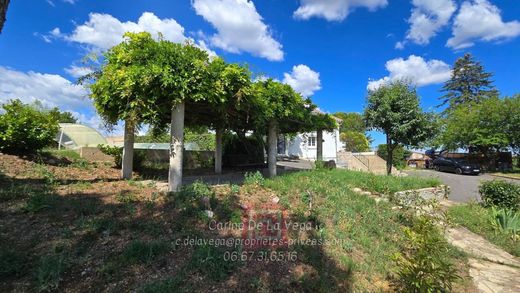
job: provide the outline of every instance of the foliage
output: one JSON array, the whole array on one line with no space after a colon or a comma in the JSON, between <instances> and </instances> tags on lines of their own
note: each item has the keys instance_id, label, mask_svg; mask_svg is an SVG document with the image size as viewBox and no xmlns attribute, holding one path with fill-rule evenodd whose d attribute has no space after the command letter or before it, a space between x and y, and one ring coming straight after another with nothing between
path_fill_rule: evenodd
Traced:
<instances>
[{"instance_id":1,"label":"foliage","mask_svg":"<svg viewBox=\"0 0 520 293\"><path fill-rule=\"evenodd\" d=\"M258 171L254 172L246 172L244 179L244 184L248 185L252 185L263 186L265 182L265 179L262 174Z\"/></svg>"},{"instance_id":2,"label":"foliage","mask_svg":"<svg viewBox=\"0 0 520 293\"><path fill-rule=\"evenodd\" d=\"M114 162L117 168L121 168L122 164L123 147L122 149L122 147L106 145L98 145L97 147L101 152L114 158ZM144 151L136 150L138 151L134 151L133 164L135 169L140 169L143 164L143 163L146 158L145 151Z\"/></svg>"},{"instance_id":3,"label":"foliage","mask_svg":"<svg viewBox=\"0 0 520 293\"><path fill-rule=\"evenodd\" d=\"M12 247L8 245L6 239L0 238L0 278L21 275L24 271L27 261L27 256L23 252L19 251Z\"/></svg>"},{"instance_id":4,"label":"foliage","mask_svg":"<svg viewBox=\"0 0 520 293\"><path fill-rule=\"evenodd\" d=\"M502 130L508 137L509 145L514 152L518 155L520 155L520 93L512 97L507 97L503 99L504 107L504 111L502 114L504 115L507 122ZM520 159L517 158L517 166L520 167Z\"/></svg>"},{"instance_id":5,"label":"foliage","mask_svg":"<svg viewBox=\"0 0 520 293\"><path fill-rule=\"evenodd\" d=\"M398 268L399 285L405 292L447 292L451 291L453 282L461 277L456 274L456 269L451 259L449 258L450 248L443 235L432 219L426 216L420 216L413 221L412 227L405 227L404 231L406 238L406 243L404 253L397 253L393 256Z\"/></svg>"},{"instance_id":6,"label":"foliage","mask_svg":"<svg viewBox=\"0 0 520 293\"><path fill-rule=\"evenodd\" d=\"M0 32L1 34L6 18L7 10L9 5L9 1L11 0L1 0L0 3Z\"/></svg>"},{"instance_id":7,"label":"foliage","mask_svg":"<svg viewBox=\"0 0 520 293\"><path fill-rule=\"evenodd\" d=\"M215 151L215 134L209 132L207 127L185 127L184 132L184 143L186 144L193 143L197 144L202 151ZM171 138L169 133L164 129L152 129L145 134L147 135L138 136L134 139L136 143L170 143Z\"/></svg>"},{"instance_id":8,"label":"foliage","mask_svg":"<svg viewBox=\"0 0 520 293\"><path fill-rule=\"evenodd\" d=\"M198 271L209 277L212 281L220 281L225 278L229 276L234 270L238 263L231 261L226 261L224 258L224 250L218 247L207 245L197 245L192 255L189 266L194 270Z\"/></svg>"},{"instance_id":9,"label":"foliage","mask_svg":"<svg viewBox=\"0 0 520 293\"><path fill-rule=\"evenodd\" d=\"M404 168L406 165L406 160L409 156L410 152L404 149L405 148L401 145L397 145L394 149L393 154L393 165L398 168ZM377 155L385 160L389 159L388 158L388 149L386 144L380 144L377 148Z\"/></svg>"},{"instance_id":10,"label":"foliage","mask_svg":"<svg viewBox=\"0 0 520 293\"><path fill-rule=\"evenodd\" d=\"M139 263L149 264L156 259L170 250L170 247L168 243L159 241L152 241L148 242L140 241L132 241L124 250L122 254L122 260L126 263L130 264Z\"/></svg>"},{"instance_id":11,"label":"foliage","mask_svg":"<svg viewBox=\"0 0 520 293\"><path fill-rule=\"evenodd\" d=\"M495 206L503 208L516 210L520 210L520 186L515 184L500 180L494 180L490 181L486 181L481 184L479 188L479 192L483 201L486 206Z\"/></svg>"},{"instance_id":12,"label":"foliage","mask_svg":"<svg viewBox=\"0 0 520 293\"><path fill-rule=\"evenodd\" d=\"M75 118L71 112L64 111L60 111L59 108L55 107L51 109L50 108L49 113L54 119L60 123L76 123L78 122L77 118Z\"/></svg>"},{"instance_id":13,"label":"foliage","mask_svg":"<svg viewBox=\"0 0 520 293\"><path fill-rule=\"evenodd\" d=\"M264 164L264 142L262 138L255 135L249 136L234 134L228 132L223 134L223 162L224 166L231 166L237 164L237 157L241 164Z\"/></svg>"},{"instance_id":14,"label":"foliage","mask_svg":"<svg viewBox=\"0 0 520 293\"><path fill-rule=\"evenodd\" d=\"M488 208L484 208L481 204L473 203L468 204L452 206L448 211L448 215L452 223L460 224L464 226L474 233L478 234L485 238L494 244L502 248L513 255L520 256L520 246L510 232L501 229L497 229L496 222L496 218L493 214L492 209Z\"/></svg>"},{"instance_id":15,"label":"foliage","mask_svg":"<svg viewBox=\"0 0 520 293\"><path fill-rule=\"evenodd\" d=\"M335 116L341 119L342 119L342 121L339 129L341 133L352 132L354 132L363 133L367 131L367 128L362 114L354 112L347 113L343 112L340 112L333 114Z\"/></svg>"},{"instance_id":16,"label":"foliage","mask_svg":"<svg viewBox=\"0 0 520 293\"><path fill-rule=\"evenodd\" d=\"M491 209L492 215L491 224L498 230L504 231L504 232L512 234L514 241L518 237L518 233L520 230L520 213L509 209L498 209L493 206Z\"/></svg>"},{"instance_id":17,"label":"foliage","mask_svg":"<svg viewBox=\"0 0 520 293\"><path fill-rule=\"evenodd\" d=\"M469 52L456 61L452 73L451 79L444 84L443 91L447 93L441 98L442 102L441 106L447 104L449 105L448 112L451 108L469 103L479 103L485 100L485 99L498 96L498 92L493 85L491 79L493 74L486 72L480 62L475 61L473 57Z\"/></svg>"},{"instance_id":18,"label":"foliage","mask_svg":"<svg viewBox=\"0 0 520 293\"><path fill-rule=\"evenodd\" d=\"M65 268L65 258L63 254L58 254L56 255L48 255L41 257L37 270L36 274L38 285L38 289L40 292L45 291L45 292L57 290L60 282L62 278L61 276Z\"/></svg>"},{"instance_id":19,"label":"foliage","mask_svg":"<svg viewBox=\"0 0 520 293\"><path fill-rule=\"evenodd\" d=\"M370 150L369 142L365 134L361 132L352 131L348 131L340 134L340 140L345 143L345 149L346 151L355 152L366 152Z\"/></svg>"},{"instance_id":20,"label":"foliage","mask_svg":"<svg viewBox=\"0 0 520 293\"><path fill-rule=\"evenodd\" d=\"M518 121L508 121L508 119L517 119L507 114L508 109L505 106L505 101L496 97L485 99L480 104L470 103L453 107L448 114L443 120L443 130L440 136L440 142L446 149L453 149L462 148L467 149L471 147L475 148L485 154L493 150L497 151L505 147L512 145L510 136L515 133L514 127L518 127ZM513 132L509 133L510 129Z\"/></svg>"},{"instance_id":21,"label":"foliage","mask_svg":"<svg viewBox=\"0 0 520 293\"><path fill-rule=\"evenodd\" d=\"M398 144L409 147L418 147L427 140L434 136L435 130L434 120L435 116L430 113L426 113L421 110L416 90L404 81L398 81L383 85L374 91L370 91L365 109L365 119L369 129L385 132L387 139L387 153L392 155L393 151ZM391 175L391 167L393 163L393 157L390 155L387 161L387 173Z\"/></svg>"},{"instance_id":22,"label":"foliage","mask_svg":"<svg viewBox=\"0 0 520 293\"><path fill-rule=\"evenodd\" d=\"M12 100L2 105L4 113L0 114L0 151L11 154L33 154L42 149L48 146L54 141L59 129L58 122L53 115L49 114L49 112L41 109L33 105L25 104L18 100Z\"/></svg>"}]
</instances>

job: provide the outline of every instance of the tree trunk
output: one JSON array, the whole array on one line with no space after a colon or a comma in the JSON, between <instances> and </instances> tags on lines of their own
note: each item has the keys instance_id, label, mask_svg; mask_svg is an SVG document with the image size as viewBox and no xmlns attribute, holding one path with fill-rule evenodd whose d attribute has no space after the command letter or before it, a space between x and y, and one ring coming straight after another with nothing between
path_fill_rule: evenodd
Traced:
<instances>
[{"instance_id":1,"label":"tree trunk","mask_svg":"<svg viewBox=\"0 0 520 293\"><path fill-rule=\"evenodd\" d=\"M220 174L222 173L222 155L223 147L222 142L223 134L223 130L222 128L218 128L216 129L216 133L215 140L216 138L215 158L215 173Z\"/></svg>"},{"instance_id":2,"label":"tree trunk","mask_svg":"<svg viewBox=\"0 0 520 293\"><path fill-rule=\"evenodd\" d=\"M4 23L6 20L7 8L8 10L9 2L11 0L0 0L0 32L1 34L4 24Z\"/></svg>"},{"instance_id":3,"label":"tree trunk","mask_svg":"<svg viewBox=\"0 0 520 293\"><path fill-rule=\"evenodd\" d=\"M124 145L122 159L122 168L121 175L122 179L128 180L132 179L133 165L134 143L135 127L135 123L126 119L124 129Z\"/></svg>"},{"instance_id":4,"label":"tree trunk","mask_svg":"<svg viewBox=\"0 0 520 293\"><path fill-rule=\"evenodd\" d=\"M185 106L184 102L176 105L172 108L171 119L171 130L170 153L169 164L170 162L168 178L169 188L168 187L169 192L174 192L179 191L182 185L183 154L184 126Z\"/></svg>"},{"instance_id":5,"label":"tree trunk","mask_svg":"<svg viewBox=\"0 0 520 293\"><path fill-rule=\"evenodd\" d=\"M277 144L277 122L272 120L269 124L268 135L268 161L269 177L271 178L276 176L277 171L276 166Z\"/></svg>"},{"instance_id":6,"label":"tree trunk","mask_svg":"<svg viewBox=\"0 0 520 293\"><path fill-rule=\"evenodd\" d=\"M316 142L316 146L317 156L316 158L317 162L322 162L323 160L323 130L318 130L317 133Z\"/></svg>"},{"instance_id":7,"label":"tree trunk","mask_svg":"<svg viewBox=\"0 0 520 293\"><path fill-rule=\"evenodd\" d=\"M392 143L392 141L387 135L387 160L386 164L387 168L387 175L390 176L392 175L393 159L393 153L394 147Z\"/></svg>"}]
</instances>

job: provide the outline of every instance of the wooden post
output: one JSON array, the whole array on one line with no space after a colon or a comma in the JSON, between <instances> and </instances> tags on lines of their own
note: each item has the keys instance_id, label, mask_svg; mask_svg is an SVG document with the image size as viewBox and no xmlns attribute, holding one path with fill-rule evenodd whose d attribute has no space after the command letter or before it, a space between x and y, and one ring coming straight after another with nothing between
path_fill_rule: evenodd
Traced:
<instances>
[{"instance_id":1,"label":"wooden post","mask_svg":"<svg viewBox=\"0 0 520 293\"><path fill-rule=\"evenodd\" d=\"M185 106L184 102L175 105L172 109L171 120L171 133L169 166L168 181L168 191L173 192L179 191L182 185L183 154L184 126Z\"/></svg>"},{"instance_id":2,"label":"wooden post","mask_svg":"<svg viewBox=\"0 0 520 293\"><path fill-rule=\"evenodd\" d=\"M273 121L269 122L268 137L268 168L269 172L268 174L270 178L275 177L277 174L276 164L277 146L277 122L273 120Z\"/></svg>"},{"instance_id":3,"label":"wooden post","mask_svg":"<svg viewBox=\"0 0 520 293\"><path fill-rule=\"evenodd\" d=\"M223 129L221 128L217 128L216 130L216 134L215 138L216 142L215 155L215 173L217 174L221 174L222 172L222 155L223 147L222 143L223 133Z\"/></svg>"},{"instance_id":4,"label":"wooden post","mask_svg":"<svg viewBox=\"0 0 520 293\"><path fill-rule=\"evenodd\" d=\"M135 127L134 122L129 119L125 120L124 133L124 145L122 159L122 168L121 175L122 179L128 180L132 179L133 165L134 141Z\"/></svg>"},{"instance_id":5,"label":"wooden post","mask_svg":"<svg viewBox=\"0 0 520 293\"><path fill-rule=\"evenodd\" d=\"M317 131L316 144L316 149L317 153L316 160L319 162L323 161L323 130L319 130Z\"/></svg>"}]
</instances>

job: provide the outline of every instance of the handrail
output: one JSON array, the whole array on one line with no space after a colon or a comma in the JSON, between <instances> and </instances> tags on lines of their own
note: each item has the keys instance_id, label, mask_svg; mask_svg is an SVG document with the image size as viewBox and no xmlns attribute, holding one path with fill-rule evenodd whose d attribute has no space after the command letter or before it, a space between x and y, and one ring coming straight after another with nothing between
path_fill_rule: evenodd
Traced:
<instances>
[{"instance_id":1,"label":"handrail","mask_svg":"<svg viewBox=\"0 0 520 293\"><path fill-rule=\"evenodd\" d=\"M370 161L366 156L359 154L353 154L353 156L357 159L364 165L367 167L367 171L371 172L370 167Z\"/></svg>"}]
</instances>

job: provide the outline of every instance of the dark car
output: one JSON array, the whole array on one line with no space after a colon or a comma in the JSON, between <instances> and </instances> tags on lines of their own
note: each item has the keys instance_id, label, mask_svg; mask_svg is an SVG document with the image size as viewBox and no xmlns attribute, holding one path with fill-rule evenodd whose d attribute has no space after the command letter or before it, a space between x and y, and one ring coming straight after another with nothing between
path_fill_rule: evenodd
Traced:
<instances>
[{"instance_id":1,"label":"dark car","mask_svg":"<svg viewBox=\"0 0 520 293\"><path fill-rule=\"evenodd\" d=\"M433 165L436 171L444 171L453 172L457 174L466 174L477 175L481 173L481 169L479 165L473 164L461 159L454 158L438 157L433 161Z\"/></svg>"}]
</instances>

